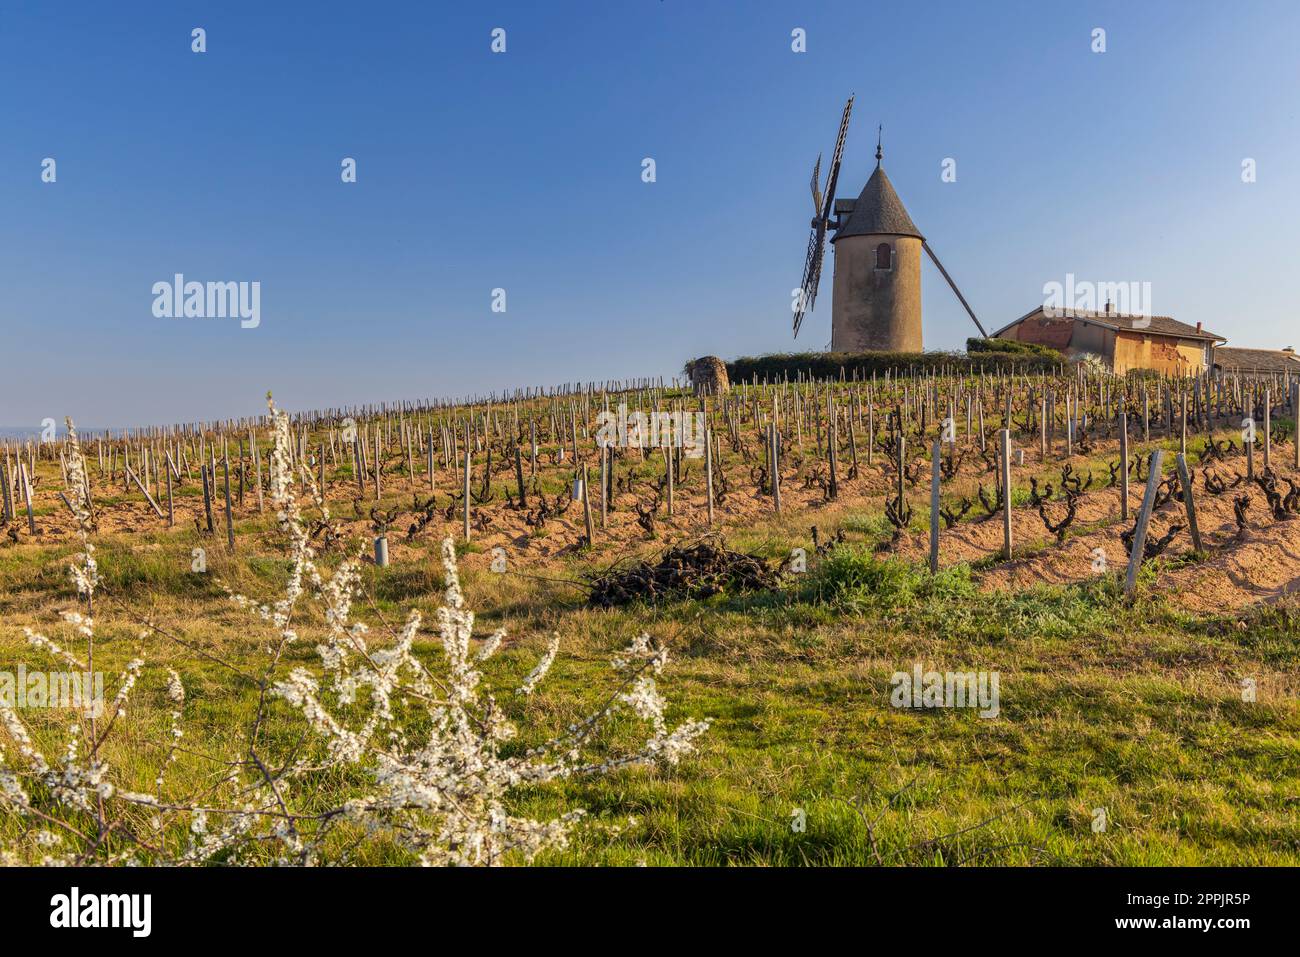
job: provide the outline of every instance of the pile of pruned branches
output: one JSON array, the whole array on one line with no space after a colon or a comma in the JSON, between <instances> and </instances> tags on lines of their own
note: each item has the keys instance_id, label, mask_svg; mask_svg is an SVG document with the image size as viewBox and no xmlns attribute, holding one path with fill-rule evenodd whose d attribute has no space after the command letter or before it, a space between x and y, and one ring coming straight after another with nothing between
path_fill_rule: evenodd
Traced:
<instances>
[{"instance_id":1,"label":"pile of pruned branches","mask_svg":"<svg viewBox=\"0 0 1300 957\"><path fill-rule=\"evenodd\" d=\"M759 557L729 550L717 541L707 540L671 548L654 561L643 561L627 567L611 569L588 579L588 604L597 607L615 607L638 601L655 601L660 599L703 598L724 591L748 592L774 589L779 584L779 573L767 561Z\"/></svg>"}]
</instances>

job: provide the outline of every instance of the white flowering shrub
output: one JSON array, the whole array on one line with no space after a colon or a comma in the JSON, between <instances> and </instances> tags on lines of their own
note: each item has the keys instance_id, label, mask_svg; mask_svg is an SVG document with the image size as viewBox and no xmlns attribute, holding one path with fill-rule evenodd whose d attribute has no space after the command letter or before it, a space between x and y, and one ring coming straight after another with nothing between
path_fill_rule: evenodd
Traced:
<instances>
[{"instance_id":1,"label":"white flowering shrub","mask_svg":"<svg viewBox=\"0 0 1300 957\"><path fill-rule=\"evenodd\" d=\"M511 811L513 792L579 776L608 774L634 765L675 764L707 729L707 721L689 720L670 728L656 681L668 658L643 635L613 661L618 683L600 708L540 743L524 746L510 706L535 694L559 652L558 635L517 689L493 693L481 669L503 645L501 630L474 645L474 613L465 607L451 539L441 543L447 590L436 623L442 654L425 663L412 650L424 620L413 610L392 642L380 643L351 613L360 592L361 566L356 552L329 571L317 560L312 531L331 519L309 467L292 468L290 420L267 399L274 442L270 457L270 491L290 560L283 596L269 605L230 592L230 598L274 634L262 672L202 653L257 689L257 708L250 727L239 730L245 753L219 763L220 774L179 794L167 772L181 747L186 690L177 671L166 669L165 696L171 708L170 743L150 793L130 789L104 757L104 741L126 722L126 704L145 663L132 659L104 711L71 725L57 756L44 753L14 709L0 707L0 808L29 824L22 840L0 848L5 863L308 864L348 860L348 854L330 850L381 841L400 846L422 864L490 865L530 860L542 849L564 847L583 813L576 808L549 820L533 820ZM71 575L88 612L65 615L89 650L85 662L43 634L28 630L28 642L77 670L93 670L95 627L91 614L99 577L89 536L92 520L76 433L69 420L68 460L70 499L84 543ZM308 602L318 604L317 667L282 670L286 650L311 639L299 633ZM645 726L641 745L618 751L602 734L618 713ZM321 774L342 772L350 784L335 801L321 789ZM147 634L192 645L146 620ZM300 489L317 515L311 527L303 514Z\"/></svg>"},{"instance_id":2,"label":"white flowering shrub","mask_svg":"<svg viewBox=\"0 0 1300 957\"><path fill-rule=\"evenodd\" d=\"M1098 355L1091 353L1084 353L1076 360L1079 365L1083 367L1087 375L1094 377L1102 377L1114 375L1110 365Z\"/></svg>"}]
</instances>

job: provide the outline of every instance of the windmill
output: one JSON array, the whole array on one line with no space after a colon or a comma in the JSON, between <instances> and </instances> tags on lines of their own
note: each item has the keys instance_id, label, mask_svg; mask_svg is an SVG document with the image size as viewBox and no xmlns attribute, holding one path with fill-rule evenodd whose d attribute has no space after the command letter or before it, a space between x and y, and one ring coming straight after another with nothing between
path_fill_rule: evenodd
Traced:
<instances>
[{"instance_id":1,"label":"windmill","mask_svg":"<svg viewBox=\"0 0 1300 957\"><path fill-rule=\"evenodd\" d=\"M882 167L882 146L877 140L876 167L857 199L836 198L841 161L854 99L851 95L844 108L824 191L819 190L821 155L814 166L811 188L814 210L801 285L793 302L795 338L807 313L815 307L828 233L834 234L829 241L837 246L832 308L832 350L837 351L921 351L920 256L922 249L937 268L984 338L987 334L962 293L908 215Z\"/></svg>"}]
</instances>

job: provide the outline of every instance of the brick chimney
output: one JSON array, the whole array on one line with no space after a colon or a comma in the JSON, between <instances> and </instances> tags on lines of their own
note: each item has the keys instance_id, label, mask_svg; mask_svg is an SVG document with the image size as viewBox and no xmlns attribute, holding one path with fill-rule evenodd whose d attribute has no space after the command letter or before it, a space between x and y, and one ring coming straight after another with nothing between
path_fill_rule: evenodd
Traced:
<instances>
[{"instance_id":1,"label":"brick chimney","mask_svg":"<svg viewBox=\"0 0 1300 957\"><path fill-rule=\"evenodd\" d=\"M1196 322L1196 331L1200 334L1203 330L1203 326L1201 321Z\"/></svg>"}]
</instances>

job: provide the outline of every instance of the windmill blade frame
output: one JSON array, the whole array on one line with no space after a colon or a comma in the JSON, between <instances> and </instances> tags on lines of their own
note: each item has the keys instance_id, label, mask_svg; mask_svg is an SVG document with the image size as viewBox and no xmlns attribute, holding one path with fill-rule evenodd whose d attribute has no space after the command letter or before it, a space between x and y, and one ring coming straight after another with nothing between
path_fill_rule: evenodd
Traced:
<instances>
[{"instance_id":1,"label":"windmill blade frame","mask_svg":"<svg viewBox=\"0 0 1300 957\"><path fill-rule=\"evenodd\" d=\"M840 167L855 95L851 95L845 105L842 116L828 177L827 185L823 198L823 207L821 215L823 222L828 224L831 216Z\"/></svg>"},{"instance_id":2,"label":"windmill blade frame","mask_svg":"<svg viewBox=\"0 0 1300 957\"><path fill-rule=\"evenodd\" d=\"M794 314L793 331L796 339L806 312L811 308L809 297L809 286L813 282L813 290L812 295L815 299L815 284L814 277L819 275L820 263L816 262L819 245L819 228L814 227L809 239L802 279L798 292L799 298L793 305Z\"/></svg>"},{"instance_id":3,"label":"windmill blade frame","mask_svg":"<svg viewBox=\"0 0 1300 957\"><path fill-rule=\"evenodd\" d=\"M796 339L806 313L814 308L818 290L826 240L835 198L835 192L850 118L855 96L850 95L842 114L825 190L819 197L815 188L820 165L820 154L814 170L814 196L816 217L812 223L813 232L810 237L799 295L799 301L794 304L794 337Z\"/></svg>"},{"instance_id":4,"label":"windmill blade frame","mask_svg":"<svg viewBox=\"0 0 1300 957\"><path fill-rule=\"evenodd\" d=\"M820 152L815 163L810 185L813 199L814 215L820 215L822 204L822 193L820 187L820 170L822 155Z\"/></svg>"}]
</instances>

